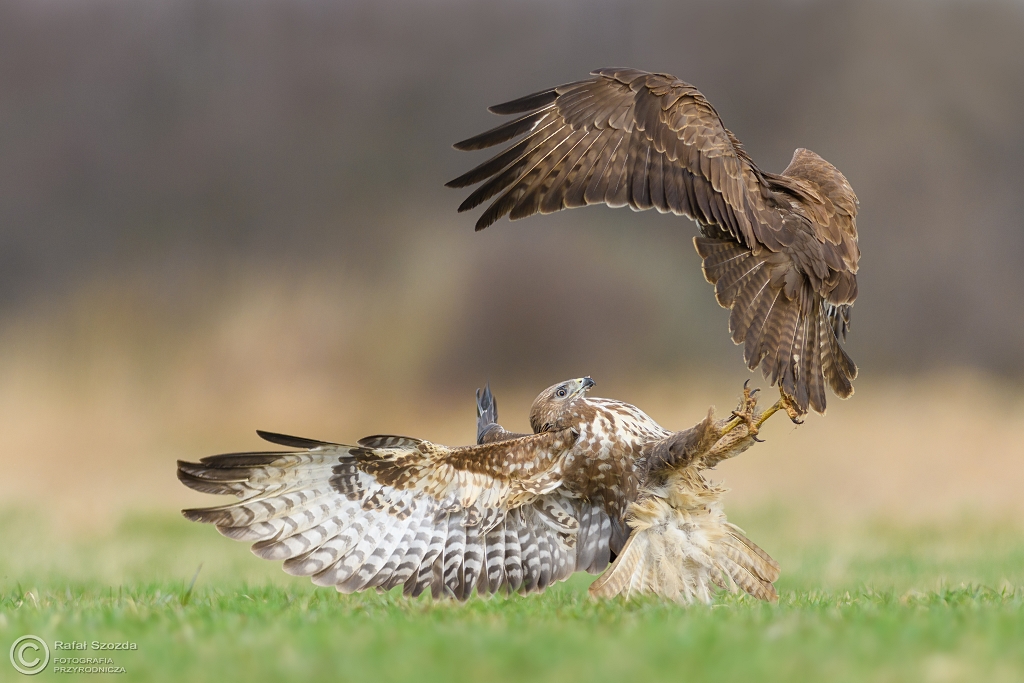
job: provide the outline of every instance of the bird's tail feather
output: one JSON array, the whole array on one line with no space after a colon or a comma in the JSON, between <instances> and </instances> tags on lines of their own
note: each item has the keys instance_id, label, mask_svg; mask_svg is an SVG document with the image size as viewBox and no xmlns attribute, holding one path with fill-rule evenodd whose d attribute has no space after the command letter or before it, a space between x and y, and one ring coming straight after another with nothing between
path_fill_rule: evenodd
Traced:
<instances>
[{"instance_id":1,"label":"bird's tail feather","mask_svg":"<svg viewBox=\"0 0 1024 683\"><path fill-rule=\"evenodd\" d=\"M622 594L629 596L629 588L633 582L638 569L647 553L647 540L645 536L637 543L638 534L633 534L629 538L611 567L607 570L592 583L588 591L593 597L609 598Z\"/></svg>"},{"instance_id":2,"label":"bird's tail feather","mask_svg":"<svg viewBox=\"0 0 1024 683\"><path fill-rule=\"evenodd\" d=\"M730 523L725 524L731 530L725 539L725 545L731 547L735 552L734 561L747 565L761 580L773 582L778 579L780 572L780 566L770 555L745 536L741 529Z\"/></svg>"},{"instance_id":3,"label":"bird's tail feather","mask_svg":"<svg viewBox=\"0 0 1024 683\"><path fill-rule=\"evenodd\" d=\"M756 255L733 240L697 237L694 244L703 260L705 278L715 286L716 299L721 306L731 309L730 329L734 343L743 345L745 362L752 371L760 365L764 377L773 385L779 385L801 411L813 410L823 414L826 408L825 383L842 399L854 394L851 380L857 375L857 367L841 347L837 336L835 323L842 315L813 291L806 281L790 287L780 271L773 272L769 251Z\"/></svg>"},{"instance_id":4,"label":"bird's tail feather","mask_svg":"<svg viewBox=\"0 0 1024 683\"><path fill-rule=\"evenodd\" d=\"M778 563L733 526L733 531L725 536L722 543L722 553L728 561L723 563L732 581L750 595L766 601L774 601L779 597L772 583L779 578L780 570Z\"/></svg>"},{"instance_id":5,"label":"bird's tail feather","mask_svg":"<svg viewBox=\"0 0 1024 683\"><path fill-rule=\"evenodd\" d=\"M759 599L773 602L778 596L772 583L779 577L779 565L763 550L751 541L735 526L727 522L718 498L722 490L715 487L693 488L693 479L683 482L669 483L664 495L653 495L630 506L629 517L633 532L613 564L590 586L590 595L603 598L652 594L686 603L711 601L715 586L734 591L740 589Z\"/></svg>"}]
</instances>

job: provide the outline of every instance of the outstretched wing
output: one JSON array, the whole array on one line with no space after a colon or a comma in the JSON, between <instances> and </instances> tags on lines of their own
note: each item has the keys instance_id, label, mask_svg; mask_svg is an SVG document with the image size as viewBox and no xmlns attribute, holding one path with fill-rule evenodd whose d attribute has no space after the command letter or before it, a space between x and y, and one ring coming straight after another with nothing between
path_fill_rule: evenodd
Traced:
<instances>
[{"instance_id":1,"label":"outstretched wing","mask_svg":"<svg viewBox=\"0 0 1024 683\"><path fill-rule=\"evenodd\" d=\"M525 138L447 185L459 188L490 179L465 200L458 210L466 211L498 195L476 223L479 231L508 213L512 219L593 204L648 209L688 216L706 225L718 225L748 248L757 243L780 248L772 232L781 228L781 218L763 175L723 123L714 108L695 87L666 74L653 74L637 70L608 68L593 72L594 78L559 86L490 108L495 114L525 114L516 119L454 145L460 151L494 146L526 133Z\"/></svg>"},{"instance_id":2,"label":"outstretched wing","mask_svg":"<svg viewBox=\"0 0 1024 683\"><path fill-rule=\"evenodd\" d=\"M596 570L594 553L587 554L576 544L583 523L595 538L603 534L599 513L559 492L564 456L577 437L566 429L475 447L450 448L407 437L373 436L348 446L267 434L269 441L302 447L301 451L231 454L208 457L196 463L178 461L178 479L200 492L235 495L240 500L221 506L182 511L189 520L215 524L220 532L234 539L254 542L253 553L266 559L282 560L288 574L311 576L314 583L349 592L370 588L388 589L402 585L407 594L418 595L428 588L434 596L468 598L474 588L481 593L540 590L580 569Z\"/></svg>"},{"instance_id":3,"label":"outstretched wing","mask_svg":"<svg viewBox=\"0 0 1024 683\"><path fill-rule=\"evenodd\" d=\"M707 100L695 87L668 75L629 69L602 69L592 73L594 78L558 86L489 109L496 114L522 114L518 118L454 145L461 150L481 149L522 138L494 157L447 184L454 188L483 182L458 208L463 212L493 199L475 225L480 231L506 214L514 219L592 204L648 209L688 216L701 224L702 239L697 243L707 279L715 286L719 303L733 311L730 323L733 341L744 346L744 357L751 370L761 365L764 376L787 392L802 410L825 411L825 381L839 397L849 397L857 368L839 346L838 338L845 333L850 305L856 297L857 243L855 222L856 198L842 174L816 155L799 149L789 169L779 176L759 170Z\"/></svg>"}]
</instances>

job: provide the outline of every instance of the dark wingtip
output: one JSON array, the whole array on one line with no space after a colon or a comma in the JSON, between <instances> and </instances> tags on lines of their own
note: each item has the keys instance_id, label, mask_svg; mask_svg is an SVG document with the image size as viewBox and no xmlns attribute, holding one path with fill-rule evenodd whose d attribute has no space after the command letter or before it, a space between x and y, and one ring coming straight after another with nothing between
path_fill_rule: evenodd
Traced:
<instances>
[{"instance_id":1,"label":"dark wingtip","mask_svg":"<svg viewBox=\"0 0 1024 683\"><path fill-rule=\"evenodd\" d=\"M539 121L543 120L547 113L547 108L530 112L516 119L505 122L495 127L476 135L453 144L453 148L460 151L470 151L488 148L511 140L535 129Z\"/></svg>"},{"instance_id":2,"label":"dark wingtip","mask_svg":"<svg viewBox=\"0 0 1024 683\"><path fill-rule=\"evenodd\" d=\"M471 171L445 183L445 187L453 189L458 189L467 187L478 182L481 178L476 177L475 173L476 169Z\"/></svg>"},{"instance_id":3,"label":"dark wingtip","mask_svg":"<svg viewBox=\"0 0 1024 683\"><path fill-rule=\"evenodd\" d=\"M493 105L488 107L488 111L493 114L500 115L507 115L525 112L535 110L552 103L557 99L558 95L556 88L549 88L509 101Z\"/></svg>"},{"instance_id":4,"label":"dark wingtip","mask_svg":"<svg viewBox=\"0 0 1024 683\"><path fill-rule=\"evenodd\" d=\"M228 484L193 474L183 469L177 469L177 477L180 482L187 487L198 492L218 495L234 493ZM190 519L194 519L187 514L185 515ZM186 513L195 511L182 511Z\"/></svg>"},{"instance_id":5,"label":"dark wingtip","mask_svg":"<svg viewBox=\"0 0 1024 683\"><path fill-rule=\"evenodd\" d=\"M201 514L200 515L201 509L184 509L180 511L184 517L190 521L197 522L203 522L204 520Z\"/></svg>"},{"instance_id":6,"label":"dark wingtip","mask_svg":"<svg viewBox=\"0 0 1024 683\"><path fill-rule=\"evenodd\" d=\"M260 430L256 430L257 435L264 440L275 444L294 448L307 449L311 449L335 444L327 442Z\"/></svg>"},{"instance_id":7,"label":"dark wingtip","mask_svg":"<svg viewBox=\"0 0 1024 683\"><path fill-rule=\"evenodd\" d=\"M474 143L476 136L455 143L451 146L456 150L461 151L472 151L480 148L476 146L475 147Z\"/></svg>"},{"instance_id":8,"label":"dark wingtip","mask_svg":"<svg viewBox=\"0 0 1024 683\"><path fill-rule=\"evenodd\" d=\"M489 386L489 381L483 389L477 389L476 395L477 399L477 408L478 418L486 415L494 417L492 421L496 421L496 402Z\"/></svg>"},{"instance_id":9,"label":"dark wingtip","mask_svg":"<svg viewBox=\"0 0 1024 683\"><path fill-rule=\"evenodd\" d=\"M179 481L187 486L188 486L197 479L191 473L194 469L202 466L198 464L180 460L177 461L176 476Z\"/></svg>"},{"instance_id":10,"label":"dark wingtip","mask_svg":"<svg viewBox=\"0 0 1024 683\"><path fill-rule=\"evenodd\" d=\"M477 221L474 227L474 232L480 232L496 222L501 217L495 215L493 211L489 208Z\"/></svg>"},{"instance_id":11,"label":"dark wingtip","mask_svg":"<svg viewBox=\"0 0 1024 683\"><path fill-rule=\"evenodd\" d=\"M496 400L491 392L488 381L483 390L478 389L476 393L477 405L477 443L483 443L485 439L485 435L493 429L497 427L498 416Z\"/></svg>"}]
</instances>

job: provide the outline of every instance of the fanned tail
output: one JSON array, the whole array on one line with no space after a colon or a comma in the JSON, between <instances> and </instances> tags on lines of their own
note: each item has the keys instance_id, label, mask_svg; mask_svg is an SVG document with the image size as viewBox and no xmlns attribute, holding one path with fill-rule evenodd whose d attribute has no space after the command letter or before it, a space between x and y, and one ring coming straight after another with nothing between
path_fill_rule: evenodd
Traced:
<instances>
[{"instance_id":1,"label":"fanned tail","mask_svg":"<svg viewBox=\"0 0 1024 683\"><path fill-rule=\"evenodd\" d=\"M744 359L751 371L760 366L765 379L791 397L802 413L810 409L824 415L826 408L825 383L841 398L847 398L853 394L852 380L857 376L857 367L841 347L838 336L845 336L849 306L833 306L811 289L805 278L795 279L794 271L778 266L776 254L766 251L756 255L734 240L698 237L693 241L702 260L705 278L715 286L716 299L721 306L731 309L729 326L733 342L744 347Z\"/></svg>"},{"instance_id":2,"label":"fanned tail","mask_svg":"<svg viewBox=\"0 0 1024 683\"><path fill-rule=\"evenodd\" d=\"M778 563L759 547L747 538L737 528L730 524L732 531L722 540L721 553L726 559L721 561L733 582L750 595L765 601L773 601L779 598L773 584L779 577L780 569Z\"/></svg>"},{"instance_id":3,"label":"fanned tail","mask_svg":"<svg viewBox=\"0 0 1024 683\"><path fill-rule=\"evenodd\" d=\"M723 489L706 484L695 471L690 469L671 473L667 485L629 507L629 524L633 531L622 551L608 570L591 585L590 595L600 598L654 594L683 603L710 603L716 587L734 591L741 589L760 600L773 601L779 598L773 584L779 575L779 565L763 550L747 538L738 527L727 522L719 499Z\"/></svg>"}]
</instances>

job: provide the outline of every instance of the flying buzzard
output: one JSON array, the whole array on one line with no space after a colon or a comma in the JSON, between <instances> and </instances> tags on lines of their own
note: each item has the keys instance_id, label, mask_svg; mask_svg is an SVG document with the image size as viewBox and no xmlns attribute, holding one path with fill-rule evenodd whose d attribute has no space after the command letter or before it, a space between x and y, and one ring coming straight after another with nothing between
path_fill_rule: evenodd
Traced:
<instances>
[{"instance_id":1,"label":"flying buzzard","mask_svg":"<svg viewBox=\"0 0 1024 683\"><path fill-rule=\"evenodd\" d=\"M178 479L201 493L232 494L241 500L217 507L183 510L187 519L214 524L226 537L253 542L252 551L261 558L284 561L284 571L345 592L403 586L406 595L416 596L429 589L434 597L468 598L475 589L480 594L541 591L577 571L604 572L590 590L598 597L652 593L683 602L709 601L715 586L743 590L763 600L774 599L778 565L725 518L719 498L724 490L707 482L699 472L752 446L760 425L780 404L760 414L749 390L731 420L715 420L712 411L696 426L681 432L668 432L636 407L617 401L586 396L594 382L588 377L558 383L539 394L529 414L533 434L512 434L497 425L496 405L488 391L479 396L479 445L453 448L403 436L370 436L351 446L260 432L264 440L301 450L217 455L195 463L178 461Z\"/></svg>"},{"instance_id":2,"label":"flying buzzard","mask_svg":"<svg viewBox=\"0 0 1024 683\"><path fill-rule=\"evenodd\" d=\"M483 182L458 208L461 213L496 197L475 224L480 231L508 213L512 220L593 204L672 213L696 220L701 234L693 240L720 306L732 309L729 324L733 342L744 345L744 358L751 371L760 365L764 376L790 400L786 410L794 420L809 409L826 412L825 382L841 398L852 396L857 367L842 348L857 292L856 276L860 254L856 228L857 198L844 175L817 154L797 148L788 167L780 175L759 170L704 96L693 86L666 74L654 74L632 69L611 68L594 71L588 79L551 88L490 108L493 113L520 117L454 145L459 150L478 150L526 136L500 153L447 184L455 189Z\"/></svg>"}]
</instances>

